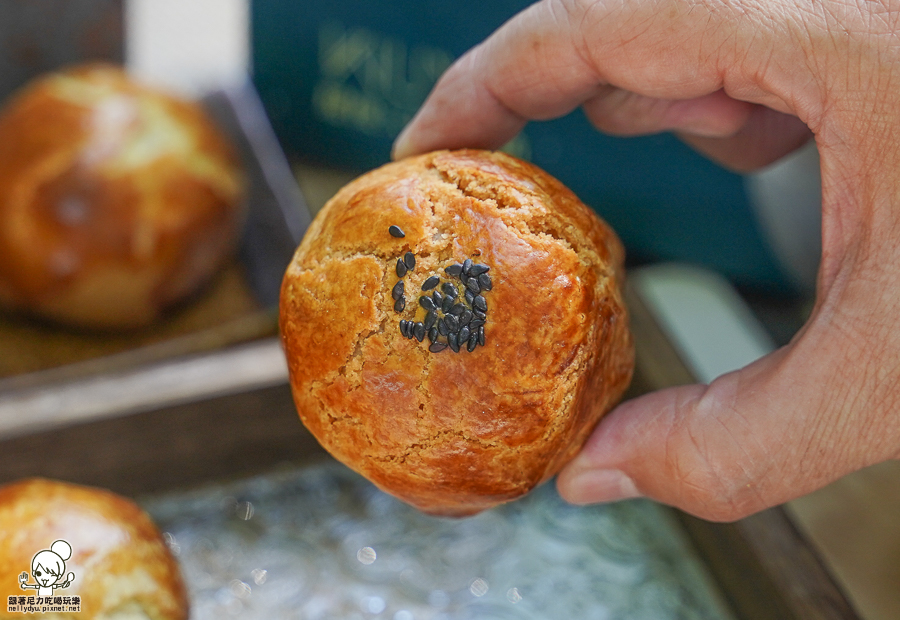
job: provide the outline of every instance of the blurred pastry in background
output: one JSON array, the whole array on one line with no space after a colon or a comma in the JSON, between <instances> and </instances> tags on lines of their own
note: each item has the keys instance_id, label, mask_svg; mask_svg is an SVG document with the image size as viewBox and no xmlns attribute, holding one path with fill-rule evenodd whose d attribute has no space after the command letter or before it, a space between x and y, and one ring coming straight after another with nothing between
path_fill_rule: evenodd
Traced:
<instances>
[{"instance_id":1,"label":"blurred pastry in background","mask_svg":"<svg viewBox=\"0 0 900 620\"><path fill-rule=\"evenodd\" d=\"M189 612L186 589L177 564L160 533L147 514L131 501L105 490L42 479L30 479L0 486L0 587L5 601L31 596L40 609L37 599L64 597L59 603L73 605L75 596L81 609L75 612L52 611L37 615L46 618L61 618L153 620L187 620ZM0 609L0 618L23 616L19 613L10 613L10 607L5 603Z\"/></svg>"},{"instance_id":2,"label":"blurred pastry in background","mask_svg":"<svg viewBox=\"0 0 900 620\"><path fill-rule=\"evenodd\" d=\"M98 329L132 328L148 325L203 286L235 250L244 218L244 179L236 151L207 117L199 105L138 84L115 65L93 64L43 76L12 96L0 113L0 306L70 325Z\"/></svg>"}]
</instances>

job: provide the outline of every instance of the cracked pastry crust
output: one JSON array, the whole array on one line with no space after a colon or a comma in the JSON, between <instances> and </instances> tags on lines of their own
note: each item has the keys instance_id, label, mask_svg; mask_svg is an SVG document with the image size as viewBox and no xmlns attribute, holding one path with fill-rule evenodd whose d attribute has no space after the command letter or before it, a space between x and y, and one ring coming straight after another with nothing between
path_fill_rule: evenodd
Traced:
<instances>
[{"instance_id":1,"label":"cracked pastry crust","mask_svg":"<svg viewBox=\"0 0 900 620\"><path fill-rule=\"evenodd\" d=\"M312 224L284 277L281 300L281 330L295 403L303 423L332 455L393 495L431 514L467 516L524 494L553 475L575 455L600 417L618 401L632 378L633 350L622 293L624 251L613 231L562 184L538 168L501 153L465 150L436 152L385 165L349 183L328 202ZM398 327L399 319L422 321L425 311L416 303L425 279L466 258L491 266L492 289L489 293L484 345L473 350L429 352L428 343L403 337ZM391 290L398 280L394 264L407 251L414 252L417 267L404 277L408 301L404 313L395 312ZM406 235L398 239L387 232L394 224Z\"/></svg>"},{"instance_id":2,"label":"cracked pastry crust","mask_svg":"<svg viewBox=\"0 0 900 620\"><path fill-rule=\"evenodd\" d=\"M244 219L243 174L235 151L198 105L137 84L113 65L91 64L45 75L29 84L4 106L0 119L0 305L78 327L109 329L140 327L156 321L165 310L189 296L206 283L235 248Z\"/></svg>"},{"instance_id":3,"label":"cracked pastry crust","mask_svg":"<svg viewBox=\"0 0 900 620\"><path fill-rule=\"evenodd\" d=\"M75 573L70 587L54 590L54 596L81 596L81 612L36 614L43 618L82 618L168 620L187 620L189 613L187 593L177 564L160 533L147 514L131 501L106 490L39 478L34 478L0 486L0 571L0 585L6 595L38 595L35 589L20 590L19 577L22 572L31 573L33 557L39 552L50 548L54 541L65 540L71 548L71 557L65 559L65 574ZM0 609L0 618L21 618L26 616L16 613L8 615L5 603ZM35 577L29 573L27 582L34 585Z\"/></svg>"}]
</instances>

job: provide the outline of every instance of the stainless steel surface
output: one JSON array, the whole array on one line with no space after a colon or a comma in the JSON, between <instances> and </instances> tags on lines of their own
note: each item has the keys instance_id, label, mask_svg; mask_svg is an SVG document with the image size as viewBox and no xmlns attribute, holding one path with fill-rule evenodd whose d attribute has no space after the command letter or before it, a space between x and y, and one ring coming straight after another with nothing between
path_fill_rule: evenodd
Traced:
<instances>
[{"instance_id":1,"label":"stainless steel surface","mask_svg":"<svg viewBox=\"0 0 900 620\"><path fill-rule=\"evenodd\" d=\"M246 620L279 618L352 620L376 617L395 620L508 619L727 620L731 617L705 569L667 509L644 500L583 508L565 504L549 483L523 499L464 520L429 517L387 495L341 465L331 462L274 473L240 482L145 498L142 503L154 518L180 562L189 587L193 620L239 617Z\"/></svg>"}]
</instances>

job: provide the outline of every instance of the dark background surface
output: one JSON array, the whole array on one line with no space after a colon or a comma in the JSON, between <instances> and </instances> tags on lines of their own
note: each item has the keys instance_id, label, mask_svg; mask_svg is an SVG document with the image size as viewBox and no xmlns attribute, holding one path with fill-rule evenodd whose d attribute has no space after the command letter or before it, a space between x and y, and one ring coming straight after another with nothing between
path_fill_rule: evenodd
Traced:
<instances>
[{"instance_id":1,"label":"dark background surface","mask_svg":"<svg viewBox=\"0 0 900 620\"><path fill-rule=\"evenodd\" d=\"M253 0L252 5L252 57L254 79L282 143L290 155L312 163L360 171L388 162L391 142L424 99L436 79L449 62L486 37L512 15L530 3L520 0L503 0L491 3L463 0L453 2L393 0L306 0ZM791 293L791 288L759 228L746 195L743 178L714 165L669 134L624 139L604 136L596 132L579 110L556 121L529 124L509 150L537 164L564 182L614 226L626 245L631 264L668 260L681 260L713 267L739 285L769 294Z\"/></svg>"},{"instance_id":2,"label":"dark background surface","mask_svg":"<svg viewBox=\"0 0 900 620\"><path fill-rule=\"evenodd\" d=\"M0 99L5 99L12 91L39 74L73 63L91 60L104 60L121 63L124 57L123 34L123 0L0 0Z\"/></svg>"}]
</instances>

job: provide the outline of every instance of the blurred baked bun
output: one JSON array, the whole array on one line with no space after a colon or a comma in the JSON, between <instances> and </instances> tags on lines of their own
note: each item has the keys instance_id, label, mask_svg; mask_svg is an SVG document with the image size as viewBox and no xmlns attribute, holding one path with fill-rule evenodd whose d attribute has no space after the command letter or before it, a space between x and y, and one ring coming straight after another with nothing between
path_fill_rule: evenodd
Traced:
<instances>
[{"instance_id":1,"label":"blurred baked bun","mask_svg":"<svg viewBox=\"0 0 900 620\"><path fill-rule=\"evenodd\" d=\"M437 152L388 164L346 185L320 212L297 251L282 284L281 327L294 397L302 421L332 455L387 491L431 514L467 515L522 495L553 475L579 450L598 419L618 401L632 377L633 349L621 290L623 250L613 231L562 184L538 168L500 153L469 151Z\"/></svg>"},{"instance_id":2,"label":"blurred baked bun","mask_svg":"<svg viewBox=\"0 0 900 620\"><path fill-rule=\"evenodd\" d=\"M121 69L106 65L91 65L41 77L12 97L0 114L0 304L67 324L105 329L142 326L153 322L169 307L191 294L207 281L233 249L243 220L242 178L235 152L195 103L183 101L134 83Z\"/></svg>"},{"instance_id":3,"label":"blurred baked bun","mask_svg":"<svg viewBox=\"0 0 900 620\"><path fill-rule=\"evenodd\" d=\"M46 584L53 597L80 597L81 612L34 614L43 618L74 618L114 620L186 620L188 616L187 594L178 567L159 532L146 514L134 503L108 491L42 479L30 479L0 487L0 585L3 595L0 617L20 618L30 614L8 614L7 597L51 595L33 587Z\"/></svg>"}]
</instances>

